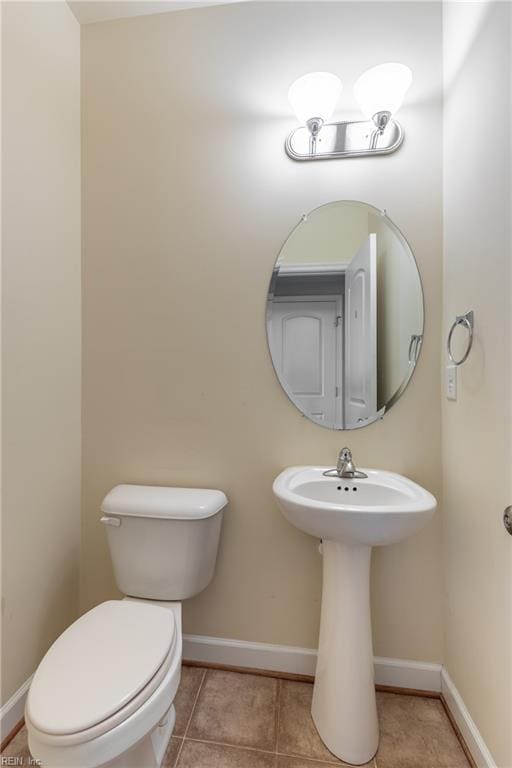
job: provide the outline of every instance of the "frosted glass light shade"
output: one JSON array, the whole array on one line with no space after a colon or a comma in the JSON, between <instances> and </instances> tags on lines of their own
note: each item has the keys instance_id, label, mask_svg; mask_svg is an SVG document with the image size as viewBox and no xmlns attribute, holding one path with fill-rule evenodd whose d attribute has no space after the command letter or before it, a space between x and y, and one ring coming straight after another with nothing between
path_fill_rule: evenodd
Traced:
<instances>
[{"instance_id":1,"label":"frosted glass light shade","mask_svg":"<svg viewBox=\"0 0 512 768\"><path fill-rule=\"evenodd\" d=\"M369 69L359 77L354 86L354 94L366 119L370 119L379 112L388 111L392 115L401 107L404 97L412 82L412 73L409 67L398 63L386 63Z\"/></svg>"},{"instance_id":2,"label":"frosted glass light shade","mask_svg":"<svg viewBox=\"0 0 512 768\"><path fill-rule=\"evenodd\" d=\"M289 89L288 94L289 101L300 123L305 124L312 118L319 118L325 122L329 121L333 113L342 90L342 83L336 75L326 72L314 72L305 75L296 80Z\"/></svg>"}]
</instances>

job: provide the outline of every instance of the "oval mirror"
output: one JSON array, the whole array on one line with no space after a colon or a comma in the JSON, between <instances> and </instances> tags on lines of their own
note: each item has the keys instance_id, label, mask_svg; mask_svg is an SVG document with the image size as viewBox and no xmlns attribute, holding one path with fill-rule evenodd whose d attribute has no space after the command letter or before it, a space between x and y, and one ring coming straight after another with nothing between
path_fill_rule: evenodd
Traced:
<instances>
[{"instance_id":1,"label":"oval mirror","mask_svg":"<svg viewBox=\"0 0 512 768\"><path fill-rule=\"evenodd\" d=\"M382 417L400 397L411 378L422 347L424 319L423 294L419 272L412 252L405 238L385 213L368 204L354 201L337 201L322 206L305 215L288 237L276 261L269 288L267 307L267 337L274 367L280 382L289 398L302 413L316 423L332 429L352 429L365 426Z\"/></svg>"}]
</instances>

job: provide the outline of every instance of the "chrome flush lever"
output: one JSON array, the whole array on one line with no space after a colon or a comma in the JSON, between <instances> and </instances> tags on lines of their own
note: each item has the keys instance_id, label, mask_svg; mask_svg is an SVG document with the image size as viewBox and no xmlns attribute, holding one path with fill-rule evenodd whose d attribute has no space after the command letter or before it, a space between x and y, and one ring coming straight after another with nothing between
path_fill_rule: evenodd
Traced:
<instances>
[{"instance_id":1,"label":"chrome flush lever","mask_svg":"<svg viewBox=\"0 0 512 768\"><path fill-rule=\"evenodd\" d=\"M120 518L105 516L100 517L100 522L105 525L114 526L112 527L117 527L121 526L121 520Z\"/></svg>"}]
</instances>

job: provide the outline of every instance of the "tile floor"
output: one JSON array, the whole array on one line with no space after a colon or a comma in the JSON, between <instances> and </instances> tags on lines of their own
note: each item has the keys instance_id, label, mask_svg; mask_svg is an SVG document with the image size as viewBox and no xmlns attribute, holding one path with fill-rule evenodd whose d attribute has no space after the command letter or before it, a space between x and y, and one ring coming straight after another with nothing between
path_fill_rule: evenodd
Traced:
<instances>
[{"instance_id":1,"label":"tile floor","mask_svg":"<svg viewBox=\"0 0 512 768\"><path fill-rule=\"evenodd\" d=\"M181 684L175 701L176 711L175 730L164 759L163 768L323 768L346 765L329 752L318 737L310 715L312 684L247 674L185 666L182 671ZM469 768L469 764L439 700L388 693L377 693L381 734L380 746L376 758L367 765L373 768ZM2 754L2 765L29 765L26 731L24 727ZM24 758L23 762L11 759Z\"/></svg>"}]
</instances>

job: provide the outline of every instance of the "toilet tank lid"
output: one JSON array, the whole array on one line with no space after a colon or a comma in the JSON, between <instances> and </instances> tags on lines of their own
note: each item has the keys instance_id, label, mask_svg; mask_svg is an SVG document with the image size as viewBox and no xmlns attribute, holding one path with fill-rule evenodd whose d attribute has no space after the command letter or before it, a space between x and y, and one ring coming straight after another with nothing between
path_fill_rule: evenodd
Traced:
<instances>
[{"instance_id":1,"label":"toilet tank lid","mask_svg":"<svg viewBox=\"0 0 512 768\"><path fill-rule=\"evenodd\" d=\"M113 488L105 497L100 508L104 513L124 516L158 518L180 520L203 519L214 515L224 508L228 502L224 493L220 490L122 484Z\"/></svg>"}]
</instances>

